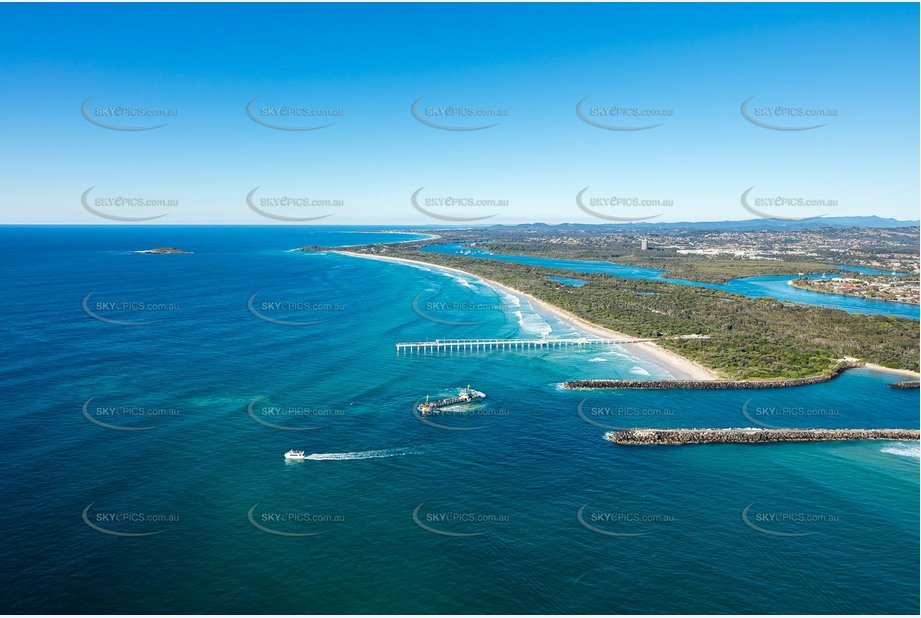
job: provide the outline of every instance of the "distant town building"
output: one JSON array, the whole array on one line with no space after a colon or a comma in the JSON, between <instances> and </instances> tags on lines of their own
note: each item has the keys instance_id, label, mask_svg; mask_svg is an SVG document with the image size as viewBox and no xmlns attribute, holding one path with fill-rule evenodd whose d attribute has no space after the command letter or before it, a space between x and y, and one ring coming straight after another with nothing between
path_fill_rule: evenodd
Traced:
<instances>
[{"instance_id":1,"label":"distant town building","mask_svg":"<svg viewBox=\"0 0 921 618\"><path fill-rule=\"evenodd\" d=\"M648 250L648 240L644 238L645 239L641 239L641 250L645 251Z\"/></svg>"}]
</instances>

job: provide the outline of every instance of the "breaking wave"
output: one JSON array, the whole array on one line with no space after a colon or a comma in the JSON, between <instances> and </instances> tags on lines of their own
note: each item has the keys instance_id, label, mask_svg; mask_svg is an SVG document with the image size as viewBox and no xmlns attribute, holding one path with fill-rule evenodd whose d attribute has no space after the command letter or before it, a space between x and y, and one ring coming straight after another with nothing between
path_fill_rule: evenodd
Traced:
<instances>
[{"instance_id":1,"label":"breaking wave","mask_svg":"<svg viewBox=\"0 0 921 618\"><path fill-rule=\"evenodd\" d=\"M903 456L917 459L921 459L921 443L917 442L901 442L881 448L881 452Z\"/></svg>"}]
</instances>

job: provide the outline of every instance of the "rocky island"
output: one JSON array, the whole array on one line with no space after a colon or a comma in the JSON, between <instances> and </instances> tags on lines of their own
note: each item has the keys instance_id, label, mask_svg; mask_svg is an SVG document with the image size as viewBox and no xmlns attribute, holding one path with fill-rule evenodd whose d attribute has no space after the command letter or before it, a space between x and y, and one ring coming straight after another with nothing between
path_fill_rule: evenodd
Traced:
<instances>
[{"instance_id":1,"label":"rocky island","mask_svg":"<svg viewBox=\"0 0 921 618\"><path fill-rule=\"evenodd\" d=\"M135 253L148 254L187 254L192 252L185 251L178 248L172 247L160 247L158 248L138 251Z\"/></svg>"}]
</instances>

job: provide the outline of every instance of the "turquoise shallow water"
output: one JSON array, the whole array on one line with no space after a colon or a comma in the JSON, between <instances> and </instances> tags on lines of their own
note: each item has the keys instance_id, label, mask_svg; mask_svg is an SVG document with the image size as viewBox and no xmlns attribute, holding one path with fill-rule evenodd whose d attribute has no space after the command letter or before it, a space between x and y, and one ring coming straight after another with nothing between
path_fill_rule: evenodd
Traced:
<instances>
[{"instance_id":1,"label":"turquoise shallow water","mask_svg":"<svg viewBox=\"0 0 921 618\"><path fill-rule=\"evenodd\" d=\"M530 256L495 254L481 248L454 244L446 244L424 249L436 253L454 254L554 268L564 268L575 272L604 273L619 277L633 279L646 279L696 287L704 287L752 297L765 296L782 300L842 310L851 313L884 315L921 320L919 305L867 299L858 297L823 293L799 289L789 285L790 276L750 277L732 280L724 284L707 283L663 277L664 271L654 269L623 265L607 262L545 258ZM883 272L867 268L842 267L842 271L848 270L869 274ZM822 275L808 275L813 278L818 278Z\"/></svg>"},{"instance_id":2,"label":"turquoise shallow water","mask_svg":"<svg viewBox=\"0 0 921 618\"><path fill-rule=\"evenodd\" d=\"M420 357L395 354L394 343L448 337L572 337L573 330L471 279L419 268L336 255L290 253L290 247L399 239L348 228L6 228L1 228L0 263L5 289L0 378L6 402L0 448L4 557L0 609L7 612L588 613L910 613L918 611L918 444L893 442L623 448L601 439L609 428L637 426L737 426L918 427L919 392L889 389L896 376L857 369L826 385L764 391L581 393L558 390L557 383L576 377L667 377L667 372L620 349L529 351ZM422 421L411 412L414 401L451 392L470 383L489 397L465 415L456 410ZM188 255L139 255L131 252L167 244L195 252ZM286 465L281 455L290 448L306 449L310 460Z\"/></svg>"}]
</instances>

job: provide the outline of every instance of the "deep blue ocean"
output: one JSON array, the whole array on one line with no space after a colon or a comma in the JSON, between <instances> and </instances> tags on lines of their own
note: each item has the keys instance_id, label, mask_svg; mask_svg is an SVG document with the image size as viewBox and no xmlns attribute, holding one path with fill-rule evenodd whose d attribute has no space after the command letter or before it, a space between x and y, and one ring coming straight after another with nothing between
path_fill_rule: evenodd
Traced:
<instances>
[{"instance_id":1,"label":"deep blue ocean","mask_svg":"<svg viewBox=\"0 0 921 618\"><path fill-rule=\"evenodd\" d=\"M611 428L645 426L918 427L919 392L888 388L899 376L860 369L824 384L788 389L724 391L571 392L557 384L573 378L668 377L668 372L624 348L556 349L433 355L397 355L395 343L450 337L573 337L575 329L468 276L341 255L291 252L295 247L406 240L414 237L346 227L0 227L0 268L4 291L0 378L5 404L0 444L3 558L0 612L23 613L917 613L919 609L919 447L912 441L662 447L618 447L602 438ZM415 402L456 392L469 384L488 395L483 402L422 419L413 412ZM171 245L191 253L159 256L136 251ZM308 460L286 464L284 451L305 449Z\"/></svg>"}]
</instances>

